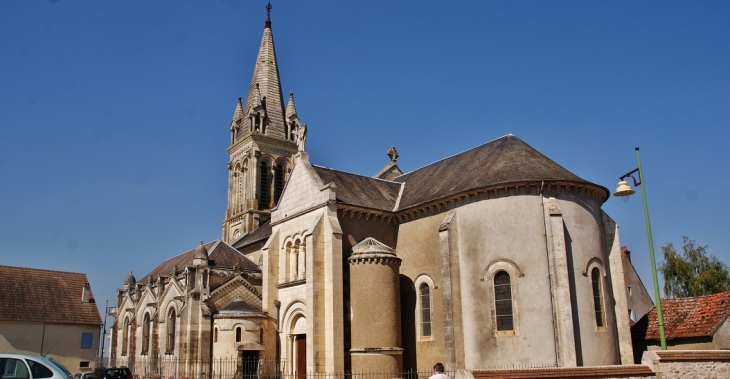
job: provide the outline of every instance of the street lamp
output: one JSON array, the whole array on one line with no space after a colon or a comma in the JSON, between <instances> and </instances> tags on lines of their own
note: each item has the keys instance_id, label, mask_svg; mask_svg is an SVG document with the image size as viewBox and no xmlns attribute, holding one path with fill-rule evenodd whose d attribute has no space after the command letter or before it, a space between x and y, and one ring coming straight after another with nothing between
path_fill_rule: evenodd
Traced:
<instances>
[{"instance_id":1,"label":"street lamp","mask_svg":"<svg viewBox=\"0 0 730 379\"><path fill-rule=\"evenodd\" d=\"M620 180L617 188L613 195L618 197L624 202L628 201L629 196L635 193L635 192L624 179L631 177L635 187L641 185L646 225L649 247L653 283L656 302L657 320L660 338L661 350L667 350L664 325L657 274L649 216L648 207L646 199L645 189L643 173L641 166L639 147L635 147L636 155L639 167L620 177ZM638 173L638 181L632 174Z\"/></svg>"},{"instance_id":2,"label":"street lamp","mask_svg":"<svg viewBox=\"0 0 730 379\"><path fill-rule=\"evenodd\" d=\"M106 300L104 316L104 323L102 327L102 330L98 355L99 360L103 363L103 355L105 351L104 347L105 347L107 331L106 327L107 325L107 316L110 310L114 309L116 307L108 307L108 300Z\"/></svg>"}]
</instances>

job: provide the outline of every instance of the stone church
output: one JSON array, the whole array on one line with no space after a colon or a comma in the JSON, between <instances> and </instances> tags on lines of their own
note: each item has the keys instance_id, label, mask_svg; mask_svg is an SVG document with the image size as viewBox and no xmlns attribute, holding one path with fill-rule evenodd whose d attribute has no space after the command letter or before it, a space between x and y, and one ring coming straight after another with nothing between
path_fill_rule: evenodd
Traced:
<instances>
[{"instance_id":1,"label":"stone church","mask_svg":"<svg viewBox=\"0 0 730 379\"><path fill-rule=\"evenodd\" d=\"M118 295L111 345L112 364L133 366L143 360L154 373L156 361L171 358L184 362L199 362L229 356L251 359L276 359L284 373L424 370L441 360L449 369L520 365L573 366L633 364L624 267L622 263L617 225L600 208L610 195L608 189L580 178L510 134L404 174L398 166L396 149L388 151L390 162L375 176L363 176L311 164L306 150L307 126L300 119L291 93L285 103L280 82L270 19L268 15L246 99L238 99L230 126L228 201L220 240L209 242L169 259L139 280L130 273Z\"/></svg>"}]
</instances>

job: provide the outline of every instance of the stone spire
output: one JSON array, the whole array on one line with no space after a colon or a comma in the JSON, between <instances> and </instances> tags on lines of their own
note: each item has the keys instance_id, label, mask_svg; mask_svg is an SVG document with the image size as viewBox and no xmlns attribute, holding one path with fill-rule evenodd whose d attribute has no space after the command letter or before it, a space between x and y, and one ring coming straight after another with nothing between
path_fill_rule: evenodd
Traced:
<instances>
[{"instance_id":1,"label":"stone spire","mask_svg":"<svg viewBox=\"0 0 730 379\"><path fill-rule=\"evenodd\" d=\"M283 99L274 44L270 18L271 4L267 4L267 18L250 85L243 112L249 124L245 131L256 131L273 137L286 138L286 131L284 115Z\"/></svg>"},{"instance_id":2,"label":"stone spire","mask_svg":"<svg viewBox=\"0 0 730 379\"><path fill-rule=\"evenodd\" d=\"M242 99L243 98L239 97L230 126L231 134L231 143L233 143L242 132L245 133L246 129L242 131L241 128L245 125L244 121L245 119L243 111Z\"/></svg>"},{"instance_id":3,"label":"stone spire","mask_svg":"<svg viewBox=\"0 0 730 379\"><path fill-rule=\"evenodd\" d=\"M294 100L294 96L293 92L290 94L285 114L286 118L286 131L287 139L291 140L295 140L295 135L296 129L300 127L300 121L297 115Z\"/></svg>"}]
</instances>

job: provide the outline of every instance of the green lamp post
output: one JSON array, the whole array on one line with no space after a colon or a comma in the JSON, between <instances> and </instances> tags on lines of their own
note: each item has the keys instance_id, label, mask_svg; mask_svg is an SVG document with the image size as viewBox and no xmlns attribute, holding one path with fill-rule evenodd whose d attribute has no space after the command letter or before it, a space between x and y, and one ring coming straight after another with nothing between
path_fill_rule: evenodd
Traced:
<instances>
[{"instance_id":1,"label":"green lamp post","mask_svg":"<svg viewBox=\"0 0 730 379\"><path fill-rule=\"evenodd\" d=\"M641 185L647 233L648 238L651 267L654 290L656 304L657 320L660 338L661 350L667 350L665 335L660 293L659 289L651 229L648 208L645 191L644 178L640 158L639 147L635 147L638 167L621 177L616 190L613 195L619 197L623 202L627 202L630 195L634 194L635 192L625 179L630 176L635 187ZM638 172L638 182L633 174Z\"/></svg>"}]
</instances>

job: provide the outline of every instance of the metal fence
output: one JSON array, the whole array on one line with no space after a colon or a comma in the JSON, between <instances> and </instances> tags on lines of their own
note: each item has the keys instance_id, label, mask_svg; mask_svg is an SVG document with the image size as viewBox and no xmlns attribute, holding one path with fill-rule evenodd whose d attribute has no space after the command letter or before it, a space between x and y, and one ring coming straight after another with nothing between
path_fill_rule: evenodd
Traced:
<instances>
[{"instance_id":1,"label":"metal fence","mask_svg":"<svg viewBox=\"0 0 730 379\"><path fill-rule=\"evenodd\" d=\"M248 359L240 357L218 358L211 360L188 360L167 356L143 356L132 359L125 357L117 358L114 366L127 366L132 372L134 379L427 379L434 373L430 370L397 372L374 371L314 373L287 372L287 366L283 360L279 361L272 359ZM537 364L539 365L503 366L492 367L488 369L507 370L545 368L556 367L556 364ZM459 370L447 370L446 374L455 379ZM96 367L104 366L103 361L98 361Z\"/></svg>"}]
</instances>

